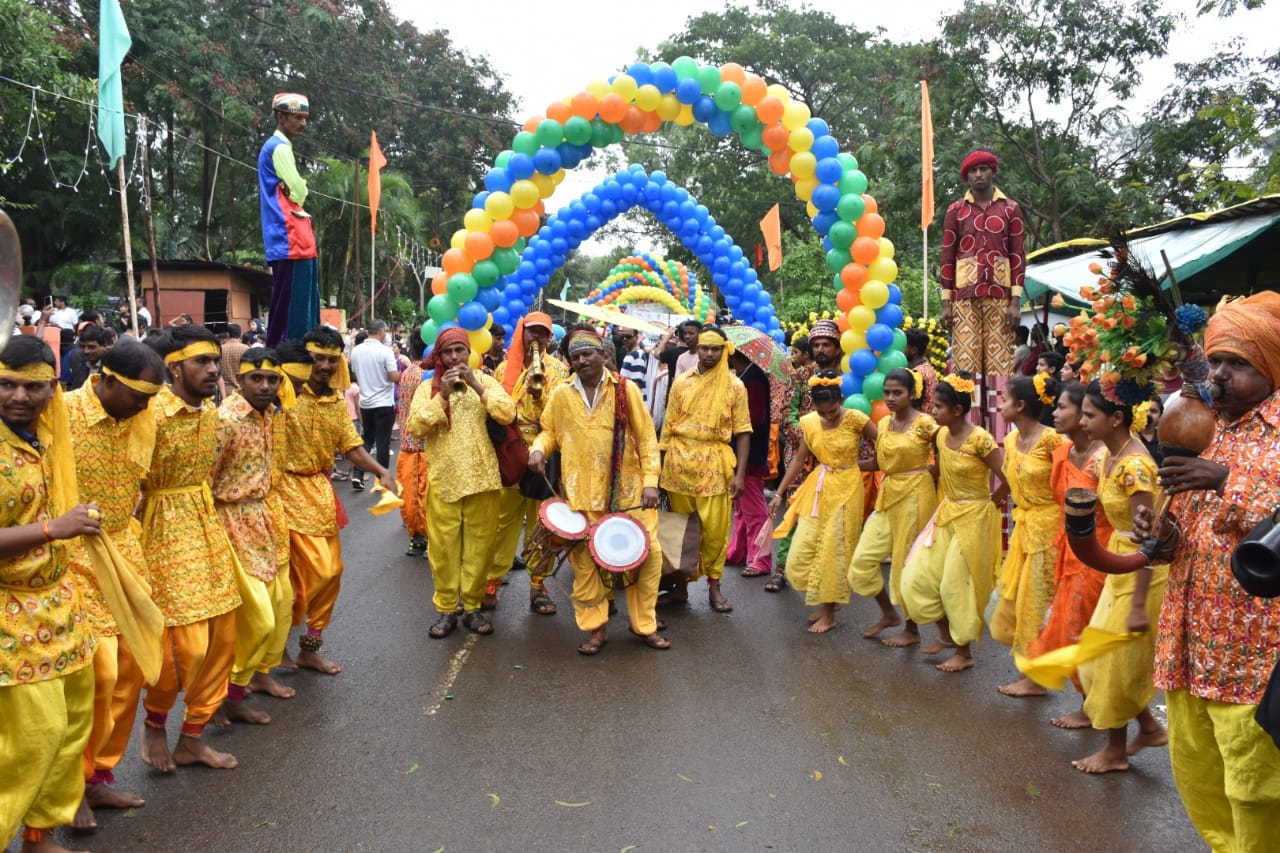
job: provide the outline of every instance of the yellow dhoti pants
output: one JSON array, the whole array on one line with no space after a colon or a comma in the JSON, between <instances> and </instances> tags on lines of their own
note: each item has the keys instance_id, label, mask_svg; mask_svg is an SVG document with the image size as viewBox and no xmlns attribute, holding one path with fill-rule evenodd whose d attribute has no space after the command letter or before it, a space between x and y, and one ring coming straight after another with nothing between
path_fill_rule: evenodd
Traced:
<instances>
[{"instance_id":1,"label":"yellow dhoti pants","mask_svg":"<svg viewBox=\"0 0 1280 853\"><path fill-rule=\"evenodd\" d=\"M83 755L84 776L88 784L110 781L110 774L122 756L132 728L138 699L143 683L142 674L127 647L118 635L101 636L96 637L98 643L93 664L95 686L92 727L89 740ZM116 737L117 725L124 730ZM111 746L118 742L118 751Z\"/></svg>"},{"instance_id":2,"label":"yellow dhoti pants","mask_svg":"<svg viewBox=\"0 0 1280 853\"><path fill-rule=\"evenodd\" d=\"M722 577L727 555L728 542L732 518L732 499L729 493L707 496L692 496L669 492L668 497L673 512L688 515L697 513L701 522L700 563L697 577L705 576L710 580L718 580Z\"/></svg>"},{"instance_id":3,"label":"yellow dhoti pants","mask_svg":"<svg viewBox=\"0 0 1280 853\"><path fill-rule=\"evenodd\" d=\"M1169 725L1169 749L1174 778L1191 822L1215 853L1262 853L1275 850L1280 838L1280 751L1272 737L1255 722L1256 706L1226 703L1193 696L1186 690L1177 690L1166 693Z\"/></svg>"},{"instance_id":4,"label":"yellow dhoti pants","mask_svg":"<svg viewBox=\"0 0 1280 853\"><path fill-rule=\"evenodd\" d=\"M650 551L644 563L637 569L634 583L625 588L627 614L631 628L635 633L646 636L658 630L655 610L662 570L662 555L657 536L657 510L631 510L629 514L644 524L649 533ZM608 620L609 592L600 576L600 570L592 557L586 542L577 544L569 553L569 561L574 573L572 596L576 623L583 631L593 631L605 625ZM601 512L586 512L589 523L594 524L607 513Z\"/></svg>"},{"instance_id":5,"label":"yellow dhoti pants","mask_svg":"<svg viewBox=\"0 0 1280 853\"><path fill-rule=\"evenodd\" d=\"M147 688L144 700L148 726L163 728L168 713L175 705L179 692L184 692L185 712L181 733L198 737L209 720L225 699L229 678L235 657L236 617L235 610L188 625L166 627L162 637L163 663L159 680Z\"/></svg>"},{"instance_id":6,"label":"yellow dhoti pants","mask_svg":"<svg viewBox=\"0 0 1280 853\"><path fill-rule=\"evenodd\" d=\"M0 837L6 844L23 824L34 829L51 829L71 822L83 797L84 785L81 758L89 739L93 722L94 668L86 666L68 675L43 681L0 687Z\"/></svg>"},{"instance_id":7,"label":"yellow dhoti pants","mask_svg":"<svg viewBox=\"0 0 1280 853\"><path fill-rule=\"evenodd\" d=\"M930 624L947 618L949 632L954 643L963 645L979 640L982 632L984 616L983 609L995 578L985 579L987 585L981 586L972 575L959 538L948 528L938 527L934 534L933 548L942 552L934 558L924 547L905 564L901 584L904 611L918 624Z\"/></svg>"},{"instance_id":8,"label":"yellow dhoti pants","mask_svg":"<svg viewBox=\"0 0 1280 853\"><path fill-rule=\"evenodd\" d=\"M343 565L340 537L336 534L331 536L314 536L290 530L290 572L294 598L291 623L296 626L305 623L308 629L322 633L329 625L339 592Z\"/></svg>"},{"instance_id":9,"label":"yellow dhoti pants","mask_svg":"<svg viewBox=\"0 0 1280 853\"><path fill-rule=\"evenodd\" d=\"M510 571L519 547L522 527L532 532L539 519L540 502L523 496L517 486L502 488L499 492L499 506L497 528L495 535L493 561L485 580L498 580Z\"/></svg>"},{"instance_id":10,"label":"yellow dhoti pants","mask_svg":"<svg viewBox=\"0 0 1280 853\"><path fill-rule=\"evenodd\" d=\"M428 496L428 554L434 585L433 603L438 613L452 613L461 601L465 612L480 610L492 560L501 490L492 490L466 496L456 501L446 502L438 498L434 489Z\"/></svg>"},{"instance_id":11,"label":"yellow dhoti pants","mask_svg":"<svg viewBox=\"0 0 1280 853\"><path fill-rule=\"evenodd\" d=\"M259 652L256 656L246 656L238 645L230 679L232 684L242 687L247 685L256 671L266 673L281 662L290 630L293 601L293 591L287 574L281 571L270 583L251 577L249 582L265 584L274 617L274 625L269 639L265 645L258 644Z\"/></svg>"}]
</instances>

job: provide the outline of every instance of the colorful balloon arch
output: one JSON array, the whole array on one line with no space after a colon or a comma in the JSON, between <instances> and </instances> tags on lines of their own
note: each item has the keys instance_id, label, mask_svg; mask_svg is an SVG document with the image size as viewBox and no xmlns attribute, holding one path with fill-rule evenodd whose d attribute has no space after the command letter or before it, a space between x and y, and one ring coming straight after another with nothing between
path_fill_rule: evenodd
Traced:
<instances>
[{"instance_id":1,"label":"colorful balloon arch","mask_svg":"<svg viewBox=\"0 0 1280 853\"><path fill-rule=\"evenodd\" d=\"M490 323L518 320L571 251L625 205L643 203L684 241L706 246L712 279L736 317L782 340L771 298L728 235L683 189L645 175L644 182L615 180L617 196L589 193L544 222L544 203L566 174L597 149L619 142L627 135L657 132L669 121L681 126L699 122L720 138L735 132L744 145L767 155L772 172L792 178L797 197L805 202L815 229L823 235L843 330L846 405L869 411L871 401L881 398L884 372L898 361L900 336L893 331L903 323L892 243L883 237L884 224L854 156L842 150L826 124L779 84L769 85L734 62L717 67L684 56L672 62L636 63L609 81L593 80L582 91L549 105L544 116L531 118L514 138L511 149L498 155L442 262L444 272L436 278L423 338L430 343L443 325L455 323L472 333L473 355L484 351ZM656 185L658 200L645 196ZM635 167L620 175L644 174Z\"/></svg>"},{"instance_id":2,"label":"colorful balloon arch","mask_svg":"<svg viewBox=\"0 0 1280 853\"><path fill-rule=\"evenodd\" d=\"M619 306L639 301L661 304L675 314L687 314L704 323L715 322L715 307L710 298L701 288L696 278L682 262L644 254L622 258L598 286L582 300L588 304L615 304Z\"/></svg>"}]
</instances>

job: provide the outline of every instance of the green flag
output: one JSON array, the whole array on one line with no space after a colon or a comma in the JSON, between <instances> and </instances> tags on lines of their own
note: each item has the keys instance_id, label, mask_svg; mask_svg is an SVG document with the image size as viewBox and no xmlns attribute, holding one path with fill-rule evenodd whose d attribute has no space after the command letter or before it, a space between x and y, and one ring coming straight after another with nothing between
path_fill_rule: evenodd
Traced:
<instances>
[{"instance_id":1,"label":"green flag","mask_svg":"<svg viewBox=\"0 0 1280 853\"><path fill-rule=\"evenodd\" d=\"M564 284L560 292L559 298L564 301L570 288L570 283L566 276Z\"/></svg>"},{"instance_id":2,"label":"green flag","mask_svg":"<svg viewBox=\"0 0 1280 853\"><path fill-rule=\"evenodd\" d=\"M118 158L124 156L126 146L123 96L120 66L131 46L131 38L118 0L100 0L98 124L98 136L108 155L108 166L114 167Z\"/></svg>"}]
</instances>

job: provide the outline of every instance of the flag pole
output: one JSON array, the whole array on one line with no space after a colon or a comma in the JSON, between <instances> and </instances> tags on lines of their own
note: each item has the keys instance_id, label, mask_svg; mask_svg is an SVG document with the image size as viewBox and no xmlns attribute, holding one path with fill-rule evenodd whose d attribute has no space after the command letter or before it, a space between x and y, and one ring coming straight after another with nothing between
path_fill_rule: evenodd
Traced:
<instances>
[{"instance_id":1,"label":"flag pole","mask_svg":"<svg viewBox=\"0 0 1280 853\"><path fill-rule=\"evenodd\" d=\"M376 223L371 225L371 238L370 261L371 270L370 277L370 286L369 321L374 320L374 302L376 294L375 290L376 286L375 277L376 237Z\"/></svg>"},{"instance_id":2,"label":"flag pole","mask_svg":"<svg viewBox=\"0 0 1280 853\"><path fill-rule=\"evenodd\" d=\"M131 322L135 333L141 334L138 323L136 292L134 276L129 217L128 213L126 192L127 186L124 165L124 158L117 158L117 173L119 189L122 220L122 232L126 275ZM158 315L159 305L155 306Z\"/></svg>"},{"instance_id":3,"label":"flag pole","mask_svg":"<svg viewBox=\"0 0 1280 853\"><path fill-rule=\"evenodd\" d=\"M927 322L929 318L928 257L928 231L927 227L922 227L922 320Z\"/></svg>"}]
</instances>

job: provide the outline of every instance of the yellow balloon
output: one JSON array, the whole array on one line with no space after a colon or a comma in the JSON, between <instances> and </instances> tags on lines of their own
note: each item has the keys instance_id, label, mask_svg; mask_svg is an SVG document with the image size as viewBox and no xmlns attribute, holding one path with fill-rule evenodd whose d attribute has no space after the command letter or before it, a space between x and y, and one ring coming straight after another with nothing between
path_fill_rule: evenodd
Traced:
<instances>
[{"instance_id":1,"label":"yellow balloon","mask_svg":"<svg viewBox=\"0 0 1280 853\"><path fill-rule=\"evenodd\" d=\"M849 355L845 354L847 355L842 355L840 362L840 367L841 373L846 373L850 372Z\"/></svg>"},{"instance_id":2,"label":"yellow balloon","mask_svg":"<svg viewBox=\"0 0 1280 853\"><path fill-rule=\"evenodd\" d=\"M502 192L493 192L485 199L485 210L493 220L504 220L509 218L514 210L514 204L509 194Z\"/></svg>"},{"instance_id":3,"label":"yellow balloon","mask_svg":"<svg viewBox=\"0 0 1280 853\"><path fill-rule=\"evenodd\" d=\"M482 328L474 331L468 331L468 335L473 353L478 352L482 354L488 352L492 346L493 342L493 336L487 328Z\"/></svg>"},{"instance_id":4,"label":"yellow balloon","mask_svg":"<svg viewBox=\"0 0 1280 853\"><path fill-rule=\"evenodd\" d=\"M851 328L842 333L840 341L840 345L843 352L847 355L851 353L857 348L855 334Z\"/></svg>"},{"instance_id":5,"label":"yellow balloon","mask_svg":"<svg viewBox=\"0 0 1280 853\"><path fill-rule=\"evenodd\" d=\"M611 88L609 83L602 79L597 79L589 82L585 87L586 91L599 98L611 92Z\"/></svg>"},{"instance_id":6,"label":"yellow balloon","mask_svg":"<svg viewBox=\"0 0 1280 853\"><path fill-rule=\"evenodd\" d=\"M794 152L809 152L812 147L814 139L813 133L807 127L801 126L792 131L788 139L788 147ZM785 122L785 111L784 113L784 124Z\"/></svg>"},{"instance_id":7,"label":"yellow balloon","mask_svg":"<svg viewBox=\"0 0 1280 853\"><path fill-rule=\"evenodd\" d=\"M895 252L895 246L889 238L881 237L878 241L880 249L879 257L890 259L894 258Z\"/></svg>"},{"instance_id":8,"label":"yellow balloon","mask_svg":"<svg viewBox=\"0 0 1280 853\"><path fill-rule=\"evenodd\" d=\"M663 97L661 91L655 86L651 84L646 84L638 88L635 95L635 104L641 109L647 112L653 111L657 108Z\"/></svg>"},{"instance_id":9,"label":"yellow balloon","mask_svg":"<svg viewBox=\"0 0 1280 853\"><path fill-rule=\"evenodd\" d=\"M767 94L775 97L782 101L784 105L790 102L791 96L786 87L781 84L770 84L766 90Z\"/></svg>"},{"instance_id":10,"label":"yellow balloon","mask_svg":"<svg viewBox=\"0 0 1280 853\"><path fill-rule=\"evenodd\" d=\"M562 168L550 176L554 185L558 186L564 180L566 173L566 169Z\"/></svg>"},{"instance_id":11,"label":"yellow balloon","mask_svg":"<svg viewBox=\"0 0 1280 853\"><path fill-rule=\"evenodd\" d=\"M874 310L865 305L859 305L852 308L847 315L851 328L860 332L865 333L876 321Z\"/></svg>"},{"instance_id":12,"label":"yellow balloon","mask_svg":"<svg viewBox=\"0 0 1280 853\"><path fill-rule=\"evenodd\" d=\"M466 237L469 232L464 228L456 231L452 234L450 242L451 248L462 250L465 248L465 241Z\"/></svg>"},{"instance_id":13,"label":"yellow balloon","mask_svg":"<svg viewBox=\"0 0 1280 853\"><path fill-rule=\"evenodd\" d=\"M845 334L850 335L853 342L853 348L851 352L866 348L866 342L864 333L851 327Z\"/></svg>"},{"instance_id":14,"label":"yellow balloon","mask_svg":"<svg viewBox=\"0 0 1280 853\"><path fill-rule=\"evenodd\" d=\"M517 209L532 209L539 201L539 193L538 186L530 179L514 181L509 194Z\"/></svg>"},{"instance_id":15,"label":"yellow balloon","mask_svg":"<svg viewBox=\"0 0 1280 853\"><path fill-rule=\"evenodd\" d=\"M681 111L682 105L674 94L669 93L661 96L660 100L656 108L656 112L663 121L671 121L676 120Z\"/></svg>"},{"instance_id":16,"label":"yellow balloon","mask_svg":"<svg viewBox=\"0 0 1280 853\"><path fill-rule=\"evenodd\" d=\"M811 117L810 109L805 103L794 101L785 105L782 120L783 126L794 132L804 127Z\"/></svg>"},{"instance_id":17,"label":"yellow balloon","mask_svg":"<svg viewBox=\"0 0 1280 853\"><path fill-rule=\"evenodd\" d=\"M806 211L810 219L811 219L818 215L819 211L810 199L806 204Z\"/></svg>"},{"instance_id":18,"label":"yellow balloon","mask_svg":"<svg viewBox=\"0 0 1280 853\"><path fill-rule=\"evenodd\" d=\"M610 89L628 102L634 101L638 88L636 80L628 74L621 74L614 78Z\"/></svg>"},{"instance_id":19,"label":"yellow balloon","mask_svg":"<svg viewBox=\"0 0 1280 853\"><path fill-rule=\"evenodd\" d=\"M482 231L487 232L491 230L493 220L486 210L478 208L470 208L464 216L464 226L467 231Z\"/></svg>"},{"instance_id":20,"label":"yellow balloon","mask_svg":"<svg viewBox=\"0 0 1280 853\"><path fill-rule=\"evenodd\" d=\"M809 151L804 151L793 155L790 161L790 170L792 175L798 178L804 179L813 178L816 170L817 160L815 156Z\"/></svg>"},{"instance_id":21,"label":"yellow balloon","mask_svg":"<svg viewBox=\"0 0 1280 853\"><path fill-rule=\"evenodd\" d=\"M552 195L555 189L555 184L550 176L540 173L536 173L530 178L538 189L539 194L541 198L546 198Z\"/></svg>"},{"instance_id":22,"label":"yellow balloon","mask_svg":"<svg viewBox=\"0 0 1280 853\"><path fill-rule=\"evenodd\" d=\"M873 277L862 284L858 294L862 304L873 311L878 310L888 302L889 294L887 286L884 282Z\"/></svg>"},{"instance_id":23,"label":"yellow balloon","mask_svg":"<svg viewBox=\"0 0 1280 853\"><path fill-rule=\"evenodd\" d=\"M807 202L810 200L813 192L820 183L816 178L804 178L796 183L795 190L797 197Z\"/></svg>"},{"instance_id":24,"label":"yellow balloon","mask_svg":"<svg viewBox=\"0 0 1280 853\"><path fill-rule=\"evenodd\" d=\"M483 352L473 349L468 357L468 363L471 368L478 369L481 365Z\"/></svg>"},{"instance_id":25,"label":"yellow balloon","mask_svg":"<svg viewBox=\"0 0 1280 853\"><path fill-rule=\"evenodd\" d=\"M898 268L896 262L881 255L868 266L868 274L871 279L877 279L886 284L891 283L896 280L898 273Z\"/></svg>"},{"instance_id":26,"label":"yellow balloon","mask_svg":"<svg viewBox=\"0 0 1280 853\"><path fill-rule=\"evenodd\" d=\"M691 105L682 104L679 111L674 120L677 125L682 126L689 126L694 122L694 118Z\"/></svg>"}]
</instances>

